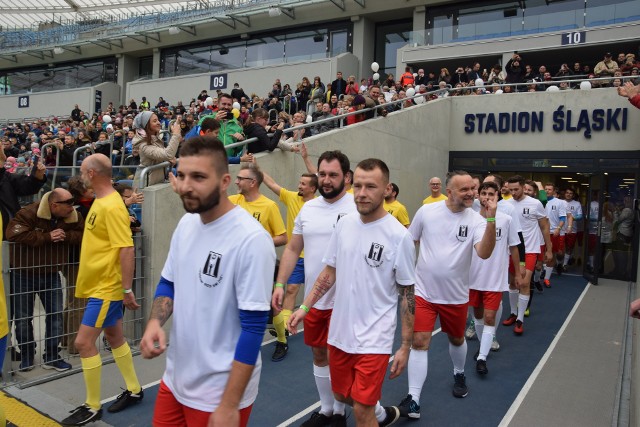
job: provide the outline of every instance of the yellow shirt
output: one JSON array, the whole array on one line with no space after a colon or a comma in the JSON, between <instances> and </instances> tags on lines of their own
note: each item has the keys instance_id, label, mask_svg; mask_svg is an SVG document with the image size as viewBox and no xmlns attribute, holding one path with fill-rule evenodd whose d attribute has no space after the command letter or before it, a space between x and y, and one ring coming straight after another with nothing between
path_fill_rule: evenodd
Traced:
<instances>
[{"instance_id":1,"label":"yellow shirt","mask_svg":"<svg viewBox=\"0 0 640 427\"><path fill-rule=\"evenodd\" d=\"M399 221L402 225L406 227L410 224L409 216L406 207L401 203L397 200L389 204L384 203L384 209L388 212Z\"/></svg>"},{"instance_id":2,"label":"yellow shirt","mask_svg":"<svg viewBox=\"0 0 640 427\"><path fill-rule=\"evenodd\" d=\"M3 276L0 271L0 338L4 337L9 333L8 320L7 309L5 293L4 289ZM0 230L4 230L2 219L2 217L0 214ZM2 266L2 250L0 250L0 266ZM5 349L0 349L1 350Z\"/></svg>"},{"instance_id":3,"label":"yellow shirt","mask_svg":"<svg viewBox=\"0 0 640 427\"><path fill-rule=\"evenodd\" d=\"M354 192L353 187L352 187L347 190L346 191L346 192L352 194L353 196Z\"/></svg>"},{"instance_id":4,"label":"yellow shirt","mask_svg":"<svg viewBox=\"0 0 640 427\"><path fill-rule=\"evenodd\" d=\"M294 223L295 219L299 212L305 202L302 197L298 195L298 192L287 190L285 188L281 188L279 196L281 201L284 203L287 209L286 224L286 229L288 240L292 239L291 238L292 232L294 228ZM300 258L304 258L304 251L301 251Z\"/></svg>"},{"instance_id":5,"label":"yellow shirt","mask_svg":"<svg viewBox=\"0 0 640 427\"><path fill-rule=\"evenodd\" d=\"M120 195L115 191L109 195L94 201L87 215L81 248L80 261L75 297L86 298L92 297L110 301L118 301L123 299L122 284L122 274L120 260L120 248L132 247L133 243L129 215Z\"/></svg>"},{"instance_id":6,"label":"yellow shirt","mask_svg":"<svg viewBox=\"0 0 640 427\"><path fill-rule=\"evenodd\" d=\"M276 203L263 195L260 195L259 198L252 202L247 202L243 195L237 194L227 197L232 203L241 207L247 211L257 220L258 220L268 233L273 237L274 237L287 233L279 210Z\"/></svg>"},{"instance_id":7,"label":"yellow shirt","mask_svg":"<svg viewBox=\"0 0 640 427\"><path fill-rule=\"evenodd\" d=\"M512 195L510 194L506 195L504 195L502 196L503 200L508 200L512 198Z\"/></svg>"},{"instance_id":8,"label":"yellow shirt","mask_svg":"<svg viewBox=\"0 0 640 427\"><path fill-rule=\"evenodd\" d=\"M448 198L446 195L442 194L436 198L434 198L431 196L429 196L423 200L423 205L432 203L444 200L447 200Z\"/></svg>"}]
</instances>

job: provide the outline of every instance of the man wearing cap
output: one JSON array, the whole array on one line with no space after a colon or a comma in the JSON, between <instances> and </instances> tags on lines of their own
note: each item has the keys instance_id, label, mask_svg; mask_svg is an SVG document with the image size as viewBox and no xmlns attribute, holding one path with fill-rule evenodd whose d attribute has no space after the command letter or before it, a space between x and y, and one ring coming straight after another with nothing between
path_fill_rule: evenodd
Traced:
<instances>
[{"instance_id":1,"label":"man wearing cap","mask_svg":"<svg viewBox=\"0 0 640 427\"><path fill-rule=\"evenodd\" d=\"M617 63L612 60L612 54L609 52L607 52L604 57L603 61L601 61L596 65L594 69L594 73L596 77L606 77L613 76L615 72L619 67Z\"/></svg>"}]
</instances>

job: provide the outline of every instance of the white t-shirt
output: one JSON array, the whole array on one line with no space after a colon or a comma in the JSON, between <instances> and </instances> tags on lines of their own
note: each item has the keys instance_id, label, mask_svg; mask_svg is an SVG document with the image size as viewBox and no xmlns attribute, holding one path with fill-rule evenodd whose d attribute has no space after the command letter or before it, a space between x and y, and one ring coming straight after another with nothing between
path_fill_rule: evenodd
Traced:
<instances>
[{"instance_id":1,"label":"white t-shirt","mask_svg":"<svg viewBox=\"0 0 640 427\"><path fill-rule=\"evenodd\" d=\"M588 230L589 234L598 234L598 228L597 224L599 219L599 203L596 201L591 201L589 209L589 225Z\"/></svg>"},{"instance_id":2,"label":"white t-shirt","mask_svg":"<svg viewBox=\"0 0 640 427\"><path fill-rule=\"evenodd\" d=\"M333 287L337 291L328 336L328 343L350 354L390 354L392 350L397 318L398 292L395 284L406 286L415 284L415 248L413 240L405 227L389 214L374 222L363 224L358 213L353 213L342 218L337 225L326 250L323 263L336 268L336 282Z\"/></svg>"},{"instance_id":3,"label":"white t-shirt","mask_svg":"<svg viewBox=\"0 0 640 427\"><path fill-rule=\"evenodd\" d=\"M558 227L560 223L560 217L565 217L565 223L566 225L567 207L567 201L554 197L552 199L548 200L545 209L550 222L550 233L552 234ZM560 234L561 236L565 234L565 229L564 225L561 229Z\"/></svg>"},{"instance_id":4,"label":"white t-shirt","mask_svg":"<svg viewBox=\"0 0 640 427\"><path fill-rule=\"evenodd\" d=\"M484 260L474 253L469 273L470 283L470 289L485 291L505 292L509 290L508 269L510 253L509 247L516 246L520 243L518 232L515 228L511 217L498 210L496 214L496 243L493 251L491 255L488 259Z\"/></svg>"},{"instance_id":5,"label":"white t-shirt","mask_svg":"<svg viewBox=\"0 0 640 427\"><path fill-rule=\"evenodd\" d=\"M571 215L574 219L572 225L572 229L566 232L573 233L577 233L578 228L577 226L579 219L575 219L577 217L581 218L583 214L581 204L576 200L567 201L568 208L567 213Z\"/></svg>"},{"instance_id":6,"label":"white t-shirt","mask_svg":"<svg viewBox=\"0 0 640 427\"><path fill-rule=\"evenodd\" d=\"M344 216L357 211L353 195L346 192L343 197L333 203L328 203L322 196L311 200L304 204L295 220L293 234L302 235L305 254L304 260L305 278L305 298L310 293L317 278L324 267L322 260L331 236L338 221ZM322 310L332 309L334 304L335 286L314 304L314 308Z\"/></svg>"},{"instance_id":7,"label":"white t-shirt","mask_svg":"<svg viewBox=\"0 0 640 427\"><path fill-rule=\"evenodd\" d=\"M545 209L540 201L526 195L519 201L512 198L511 202L519 216L520 224L522 228L525 245L525 253L540 253L540 246L544 244L544 239L539 225L538 220L546 217Z\"/></svg>"},{"instance_id":8,"label":"white t-shirt","mask_svg":"<svg viewBox=\"0 0 640 427\"><path fill-rule=\"evenodd\" d=\"M408 229L414 240L420 240L420 252L416 267L416 295L432 303L443 304L463 304L468 302L469 292L469 272L472 256L475 251L474 246L482 239L486 226L486 220L470 208L458 213L451 212L445 201L421 206Z\"/></svg>"},{"instance_id":9,"label":"white t-shirt","mask_svg":"<svg viewBox=\"0 0 640 427\"><path fill-rule=\"evenodd\" d=\"M238 310L269 311L276 257L272 239L262 226L241 207L236 207L220 218L208 224L203 224L198 214L185 214L173 234L169 253L162 272L163 277L174 283L173 318L165 371L163 381L181 404L201 411L214 412L219 405L227 383L241 329ZM240 403L240 409L247 407L253 403L257 395L262 360L259 357Z\"/></svg>"}]
</instances>

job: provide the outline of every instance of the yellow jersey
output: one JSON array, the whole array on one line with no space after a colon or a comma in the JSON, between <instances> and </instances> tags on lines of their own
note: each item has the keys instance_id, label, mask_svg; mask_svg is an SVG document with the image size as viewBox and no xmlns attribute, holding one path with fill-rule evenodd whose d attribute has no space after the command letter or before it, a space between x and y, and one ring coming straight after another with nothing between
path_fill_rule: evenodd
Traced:
<instances>
[{"instance_id":1,"label":"yellow jersey","mask_svg":"<svg viewBox=\"0 0 640 427\"><path fill-rule=\"evenodd\" d=\"M409 216L406 207L401 203L397 199L393 202L388 204L384 201L384 209L390 214L398 220L402 225L406 227L410 224Z\"/></svg>"},{"instance_id":2,"label":"yellow jersey","mask_svg":"<svg viewBox=\"0 0 640 427\"><path fill-rule=\"evenodd\" d=\"M429 196L423 200L423 205L432 203L444 200L447 200L448 198L446 195L442 194L441 195L435 198L434 198L431 196Z\"/></svg>"},{"instance_id":3,"label":"yellow jersey","mask_svg":"<svg viewBox=\"0 0 640 427\"><path fill-rule=\"evenodd\" d=\"M5 337L9 331L7 309L6 300L4 287L3 276L0 271L0 338ZM0 214L0 230L4 230L4 225L2 221L2 217ZM2 251L0 248L0 266L2 266ZM5 349L0 349L1 350Z\"/></svg>"},{"instance_id":4,"label":"yellow jersey","mask_svg":"<svg viewBox=\"0 0 640 427\"><path fill-rule=\"evenodd\" d=\"M254 201L248 202L242 194L232 195L227 197L232 203L241 207L250 213L265 229L272 237L275 237L285 233L286 231L282 217L276 203L265 196L261 195Z\"/></svg>"}]
</instances>

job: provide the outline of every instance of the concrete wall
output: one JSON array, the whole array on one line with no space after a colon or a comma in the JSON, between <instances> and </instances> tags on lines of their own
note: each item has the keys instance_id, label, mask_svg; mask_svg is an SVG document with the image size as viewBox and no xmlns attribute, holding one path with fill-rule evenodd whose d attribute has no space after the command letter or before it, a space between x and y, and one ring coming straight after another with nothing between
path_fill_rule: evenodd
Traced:
<instances>
[{"instance_id":1,"label":"concrete wall","mask_svg":"<svg viewBox=\"0 0 640 427\"><path fill-rule=\"evenodd\" d=\"M144 95L153 105L157 102L159 95L172 104L180 100L186 105L204 89L208 90L210 94L216 91L210 91L210 75L227 73L227 87L224 92L230 93L233 88L233 84L237 82L247 95L254 93L263 98L270 91L275 80L279 78L284 86L288 82L294 92L297 83L301 82L303 76L307 76L312 82L314 76L320 76L325 85L335 79L336 72L340 69L346 77L350 74L359 75L358 67L359 63L358 58L352 54L346 53L336 57L316 60L302 63L272 65L268 66L193 75L130 82L127 86L127 100L132 98L139 102Z\"/></svg>"},{"instance_id":2,"label":"concrete wall","mask_svg":"<svg viewBox=\"0 0 640 427\"><path fill-rule=\"evenodd\" d=\"M102 105L101 109L105 110L110 102L113 102L113 105L117 108L122 102L121 93L121 89L120 85L112 83L102 83L92 88L92 101L89 108L83 111L87 112L88 109L91 113L95 112L95 94L96 90L101 91L102 95Z\"/></svg>"}]
</instances>

